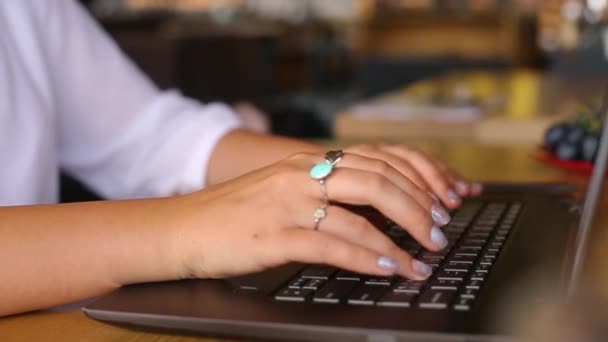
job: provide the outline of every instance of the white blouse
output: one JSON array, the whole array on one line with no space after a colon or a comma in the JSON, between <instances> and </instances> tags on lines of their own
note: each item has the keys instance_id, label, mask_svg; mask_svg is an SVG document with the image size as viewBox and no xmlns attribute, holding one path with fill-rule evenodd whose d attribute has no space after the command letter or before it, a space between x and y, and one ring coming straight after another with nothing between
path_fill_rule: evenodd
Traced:
<instances>
[{"instance_id":1,"label":"white blouse","mask_svg":"<svg viewBox=\"0 0 608 342\"><path fill-rule=\"evenodd\" d=\"M154 197L194 191L203 187L206 176L206 166L216 143L228 131L240 126L238 117L224 104L202 105L173 91L161 92L123 55L112 41L95 23L81 6L72 0L3 0L0 6L0 206L58 202L58 177L60 167L106 198Z\"/></svg>"}]
</instances>

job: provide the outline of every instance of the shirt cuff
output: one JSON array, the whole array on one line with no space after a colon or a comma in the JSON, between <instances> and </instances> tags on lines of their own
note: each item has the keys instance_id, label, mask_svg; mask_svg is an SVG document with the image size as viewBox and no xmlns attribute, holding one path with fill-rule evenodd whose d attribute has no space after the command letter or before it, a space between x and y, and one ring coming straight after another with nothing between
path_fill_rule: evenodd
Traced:
<instances>
[{"instance_id":1,"label":"shirt cuff","mask_svg":"<svg viewBox=\"0 0 608 342\"><path fill-rule=\"evenodd\" d=\"M243 124L238 115L225 104L217 103L210 103L205 106L205 114L204 127L200 127L200 132L192 143L192 147L189 160L185 165L182 176L182 181L175 190L180 194L190 193L199 190L205 187L207 178L210 160L213 153L217 145L222 138L231 131L240 128L242 128ZM208 128L213 126L213 130Z\"/></svg>"}]
</instances>

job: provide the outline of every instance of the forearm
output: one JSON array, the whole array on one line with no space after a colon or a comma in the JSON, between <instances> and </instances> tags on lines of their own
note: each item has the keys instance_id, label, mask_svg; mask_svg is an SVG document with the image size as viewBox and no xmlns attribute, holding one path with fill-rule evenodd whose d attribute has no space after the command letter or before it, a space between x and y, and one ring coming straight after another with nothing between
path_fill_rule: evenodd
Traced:
<instances>
[{"instance_id":1,"label":"forearm","mask_svg":"<svg viewBox=\"0 0 608 342\"><path fill-rule=\"evenodd\" d=\"M167 199L103 202L62 205L0 208L0 291L0 316L42 308L96 296L112 290L124 284L138 282L177 278L181 276L175 266L179 264L173 236L168 224L171 220L166 213Z\"/></svg>"},{"instance_id":2,"label":"forearm","mask_svg":"<svg viewBox=\"0 0 608 342\"><path fill-rule=\"evenodd\" d=\"M307 141L275 136L258 134L242 130L237 130L228 134L220 140L212 155L208 168L208 174L207 183L211 185L219 183L239 176L248 172L271 164L299 152L320 152L324 149L319 145Z\"/></svg>"}]
</instances>

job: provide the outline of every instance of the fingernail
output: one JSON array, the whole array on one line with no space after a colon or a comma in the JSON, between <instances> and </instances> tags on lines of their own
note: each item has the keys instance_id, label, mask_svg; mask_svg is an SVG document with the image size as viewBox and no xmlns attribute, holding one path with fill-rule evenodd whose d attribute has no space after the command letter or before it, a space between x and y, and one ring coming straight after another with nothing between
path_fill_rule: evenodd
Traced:
<instances>
[{"instance_id":1,"label":"fingernail","mask_svg":"<svg viewBox=\"0 0 608 342\"><path fill-rule=\"evenodd\" d=\"M378 258L377 265L381 268L385 270L392 271L390 272L395 273L399 270L399 265L397 261L389 257L385 256L382 256Z\"/></svg>"},{"instance_id":2,"label":"fingernail","mask_svg":"<svg viewBox=\"0 0 608 342\"><path fill-rule=\"evenodd\" d=\"M447 195L451 202L459 202L461 201L461 197L453 190L449 189Z\"/></svg>"},{"instance_id":3,"label":"fingernail","mask_svg":"<svg viewBox=\"0 0 608 342\"><path fill-rule=\"evenodd\" d=\"M440 202L439 198L433 193L429 192L427 194L436 202Z\"/></svg>"},{"instance_id":4,"label":"fingernail","mask_svg":"<svg viewBox=\"0 0 608 342\"><path fill-rule=\"evenodd\" d=\"M425 278L425 279L431 276L432 272L432 268L428 265L418 260L414 259L412 261L412 267L415 272L419 275Z\"/></svg>"},{"instance_id":5,"label":"fingernail","mask_svg":"<svg viewBox=\"0 0 608 342\"><path fill-rule=\"evenodd\" d=\"M483 185L481 183L475 182L476 183L472 183L471 188L473 193L479 193L483 191Z\"/></svg>"},{"instance_id":6,"label":"fingernail","mask_svg":"<svg viewBox=\"0 0 608 342\"><path fill-rule=\"evenodd\" d=\"M434 226L431 230L430 238L436 245L442 249L446 247L448 243L447 239L443 232L442 232L440 228Z\"/></svg>"},{"instance_id":7,"label":"fingernail","mask_svg":"<svg viewBox=\"0 0 608 342\"><path fill-rule=\"evenodd\" d=\"M450 222L451 218L449 214L440 204L436 203L432 206L431 211L431 216L435 223L441 226L445 226L446 225Z\"/></svg>"},{"instance_id":8,"label":"fingernail","mask_svg":"<svg viewBox=\"0 0 608 342\"><path fill-rule=\"evenodd\" d=\"M467 193L469 189L469 185L466 182L462 181L457 181L455 184L456 191L459 193L464 194L462 193Z\"/></svg>"}]
</instances>

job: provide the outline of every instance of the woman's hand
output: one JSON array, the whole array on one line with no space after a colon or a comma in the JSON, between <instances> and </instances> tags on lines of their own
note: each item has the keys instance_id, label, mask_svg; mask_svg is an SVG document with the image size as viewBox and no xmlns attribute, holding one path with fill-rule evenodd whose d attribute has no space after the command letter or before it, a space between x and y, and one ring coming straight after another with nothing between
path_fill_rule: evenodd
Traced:
<instances>
[{"instance_id":1,"label":"woman's hand","mask_svg":"<svg viewBox=\"0 0 608 342\"><path fill-rule=\"evenodd\" d=\"M385 276L397 274L414 279L425 279L432 273L429 266L412 258L364 218L336 205L329 205L326 217L320 221L316 231L313 213L323 204L320 183L309 176L309 169L325 157L319 154L298 154L280 162L203 191L176 199L181 204L174 206L180 218L177 243L183 268L180 273L183 277L214 278L230 276L256 271L293 261L330 264L356 272ZM427 193L428 188L422 188L405 175L416 171L401 161L410 156L389 158L385 161L360 154L346 152L326 181L327 194L331 201L356 205L371 205L409 232L425 249L439 251L447 246L447 240L439 227L448 223L450 218L446 210ZM419 177L418 182L431 183L434 178ZM449 184L433 185L433 189L448 189ZM418 165L428 168L426 160Z\"/></svg>"},{"instance_id":2,"label":"woman's hand","mask_svg":"<svg viewBox=\"0 0 608 342\"><path fill-rule=\"evenodd\" d=\"M381 144L373 145L366 144L348 147L345 151L354 153L371 158L384 161L401 173L407 177L419 187L434 194L447 206L452 209L462 205L462 197L480 195L483 189L480 183L467 181L460 175L446 166L441 160L429 154L417 149L398 144Z\"/></svg>"}]
</instances>

